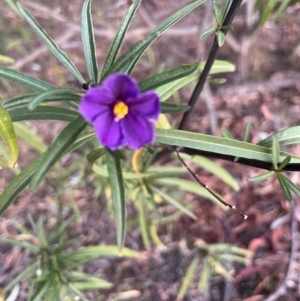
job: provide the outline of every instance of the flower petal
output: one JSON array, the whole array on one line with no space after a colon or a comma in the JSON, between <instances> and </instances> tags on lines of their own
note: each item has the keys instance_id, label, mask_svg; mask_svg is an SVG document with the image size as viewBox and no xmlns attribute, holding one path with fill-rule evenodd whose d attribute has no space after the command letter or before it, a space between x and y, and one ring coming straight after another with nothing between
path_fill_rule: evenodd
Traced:
<instances>
[{"instance_id":1,"label":"flower petal","mask_svg":"<svg viewBox=\"0 0 300 301\"><path fill-rule=\"evenodd\" d=\"M138 85L135 80L124 73L117 73L109 76L103 81L102 86L109 91L114 94L115 101L123 101L129 98L135 97L139 94L139 90Z\"/></svg>"},{"instance_id":2,"label":"flower petal","mask_svg":"<svg viewBox=\"0 0 300 301\"><path fill-rule=\"evenodd\" d=\"M122 146L126 144L121 128L120 122L116 122L112 114L108 112L106 112L97 118L93 124L96 132L100 141L102 145L107 147L112 150L115 150Z\"/></svg>"},{"instance_id":3,"label":"flower petal","mask_svg":"<svg viewBox=\"0 0 300 301\"><path fill-rule=\"evenodd\" d=\"M125 118L120 121L122 128L123 134L127 143L130 148L135 149L139 149L144 145L153 142L155 137L154 130L154 124L146 119L135 114L129 113Z\"/></svg>"},{"instance_id":4,"label":"flower petal","mask_svg":"<svg viewBox=\"0 0 300 301\"><path fill-rule=\"evenodd\" d=\"M107 111L111 111L111 107L113 106L114 100L113 94L106 90L101 87L95 87L87 91L87 92L82 99L82 101L79 107L79 111L88 122L93 122L97 116L101 115Z\"/></svg>"},{"instance_id":5,"label":"flower petal","mask_svg":"<svg viewBox=\"0 0 300 301\"><path fill-rule=\"evenodd\" d=\"M156 93L152 91L147 91L149 92L142 93L135 98L127 99L126 103L129 107L129 109L132 113L136 115L140 115L150 119L157 120L159 116L161 109L161 107L159 97Z\"/></svg>"}]
</instances>

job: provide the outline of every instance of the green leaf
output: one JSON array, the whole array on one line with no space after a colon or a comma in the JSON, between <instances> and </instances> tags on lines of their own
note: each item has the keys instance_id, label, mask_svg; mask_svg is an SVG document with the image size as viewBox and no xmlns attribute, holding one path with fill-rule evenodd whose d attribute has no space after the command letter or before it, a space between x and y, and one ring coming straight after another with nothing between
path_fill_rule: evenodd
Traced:
<instances>
[{"instance_id":1,"label":"green leaf","mask_svg":"<svg viewBox=\"0 0 300 301\"><path fill-rule=\"evenodd\" d=\"M159 185L166 186L177 186L179 191L181 190L185 191L190 192L204 198L208 199L212 201L223 209L226 209L217 199L212 196L209 192L199 185L199 183L186 180L179 178L163 178L159 179L155 179L155 183Z\"/></svg>"},{"instance_id":2,"label":"green leaf","mask_svg":"<svg viewBox=\"0 0 300 301\"><path fill-rule=\"evenodd\" d=\"M14 167L15 164L18 158L18 145L16 136L12 120L9 113L1 107L2 101L1 95L0 97L0 135L8 148L10 155L11 161L8 161L7 163L9 167ZM0 164L0 168L5 166L1 166L1 161Z\"/></svg>"},{"instance_id":3,"label":"green leaf","mask_svg":"<svg viewBox=\"0 0 300 301\"><path fill-rule=\"evenodd\" d=\"M215 26L214 28L211 28L203 32L201 36L200 35L200 40L203 39L209 35L215 32L216 30Z\"/></svg>"},{"instance_id":4,"label":"green leaf","mask_svg":"<svg viewBox=\"0 0 300 301\"><path fill-rule=\"evenodd\" d=\"M91 9L91 0L86 0L83 5L82 12L82 27L81 32L82 36L82 40L84 52L88 72L90 80L96 85L98 82L98 67L97 62L95 42L93 26L92 22Z\"/></svg>"},{"instance_id":5,"label":"green leaf","mask_svg":"<svg viewBox=\"0 0 300 301\"><path fill-rule=\"evenodd\" d=\"M221 24L221 15L218 5L216 1L214 1L212 2L213 6L213 10L216 22L219 27Z\"/></svg>"},{"instance_id":6,"label":"green leaf","mask_svg":"<svg viewBox=\"0 0 300 301\"><path fill-rule=\"evenodd\" d=\"M10 239L8 238L0 237L0 241L3 242L11 244L15 246L29 250L30 252L37 253L39 252L39 248L33 244L30 243L26 241Z\"/></svg>"},{"instance_id":7,"label":"green leaf","mask_svg":"<svg viewBox=\"0 0 300 301\"><path fill-rule=\"evenodd\" d=\"M41 154L45 152L47 149L47 147L39 136L32 131L28 126L22 123L15 123L14 126L17 136L21 139L26 142L27 145L36 150Z\"/></svg>"},{"instance_id":8,"label":"green leaf","mask_svg":"<svg viewBox=\"0 0 300 301\"><path fill-rule=\"evenodd\" d=\"M249 140L251 128L251 120L249 119L247 123L246 129L244 134L244 138L243 140L244 142L248 142Z\"/></svg>"},{"instance_id":9,"label":"green leaf","mask_svg":"<svg viewBox=\"0 0 300 301\"><path fill-rule=\"evenodd\" d=\"M272 163L274 170L277 170L278 168L279 156L280 152L280 148L279 143L277 139L273 139L272 150Z\"/></svg>"},{"instance_id":10,"label":"green leaf","mask_svg":"<svg viewBox=\"0 0 300 301\"><path fill-rule=\"evenodd\" d=\"M81 84L85 83L85 80L79 72L73 63L64 51L61 50L45 31L23 6L22 4L18 2L17 5L20 12L29 24L35 31L48 47L49 49L55 56L66 68Z\"/></svg>"},{"instance_id":11,"label":"green leaf","mask_svg":"<svg viewBox=\"0 0 300 301\"><path fill-rule=\"evenodd\" d=\"M72 122L73 121L81 115L78 112L71 110L58 107L48 106L41 106L31 111L26 108L16 109L9 110L9 113L12 120L14 122L29 120L57 120L68 121Z\"/></svg>"},{"instance_id":12,"label":"green leaf","mask_svg":"<svg viewBox=\"0 0 300 301\"><path fill-rule=\"evenodd\" d=\"M94 150L87 155L87 159L90 164L93 165L95 162L97 160L105 154L105 150L103 147L101 148Z\"/></svg>"},{"instance_id":13,"label":"green leaf","mask_svg":"<svg viewBox=\"0 0 300 301\"><path fill-rule=\"evenodd\" d=\"M291 193L289 186L290 188L290 186L287 181L285 177L279 172L276 172L277 177L281 187L285 195L290 202L294 201L293 200Z\"/></svg>"},{"instance_id":14,"label":"green leaf","mask_svg":"<svg viewBox=\"0 0 300 301\"><path fill-rule=\"evenodd\" d=\"M300 126L295 126L277 132L269 136L265 139L259 142L258 145L266 147L271 147L273 139L277 139L280 145L280 146L294 144L300 143Z\"/></svg>"},{"instance_id":15,"label":"green leaf","mask_svg":"<svg viewBox=\"0 0 300 301\"><path fill-rule=\"evenodd\" d=\"M291 181L288 178L283 175L282 176L285 180L286 185L300 198L300 187L299 187Z\"/></svg>"},{"instance_id":16,"label":"green leaf","mask_svg":"<svg viewBox=\"0 0 300 301\"><path fill-rule=\"evenodd\" d=\"M28 109L31 110L35 109L40 103L44 101L61 100L61 101L69 99L80 99L80 96L76 97L73 93L78 93L82 92L81 90L77 91L73 89L69 89L61 88L62 89L57 88L57 89L52 90L37 94L29 101L28 105Z\"/></svg>"},{"instance_id":17,"label":"green leaf","mask_svg":"<svg viewBox=\"0 0 300 301\"><path fill-rule=\"evenodd\" d=\"M60 257L62 261L68 260L68 259L81 265L103 256L108 257L116 256L120 256L120 253L118 247L114 245L100 245L102 246L98 246L82 247L75 251L61 253L59 256ZM139 254L140 253L136 251L125 247L123 247L122 252L122 257L133 258L138 258Z\"/></svg>"},{"instance_id":18,"label":"green leaf","mask_svg":"<svg viewBox=\"0 0 300 301\"><path fill-rule=\"evenodd\" d=\"M221 16L222 24L226 17L230 6L232 2L232 0L224 0L222 5Z\"/></svg>"},{"instance_id":19,"label":"green leaf","mask_svg":"<svg viewBox=\"0 0 300 301\"><path fill-rule=\"evenodd\" d=\"M210 278L211 280L212 274L212 269L211 265L209 261L209 258L205 258L203 265L201 277L200 277L198 285L198 290L203 292L207 292L209 288Z\"/></svg>"},{"instance_id":20,"label":"green leaf","mask_svg":"<svg viewBox=\"0 0 300 301\"><path fill-rule=\"evenodd\" d=\"M288 156L279 164L278 171L283 171L286 166L290 163L291 158L292 157Z\"/></svg>"},{"instance_id":21,"label":"green leaf","mask_svg":"<svg viewBox=\"0 0 300 301\"><path fill-rule=\"evenodd\" d=\"M197 218L196 216L185 207L186 206L180 203L172 197L162 191L151 185L150 187L152 191L159 195L169 203L185 214L192 218L196 220Z\"/></svg>"},{"instance_id":22,"label":"green leaf","mask_svg":"<svg viewBox=\"0 0 300 301\"><path fill-rule=\"evenodd\" d=\"M12 180L4 190L0 197L0 217L14 200L27 186L30 182L34 173L35 173L36 169L41 165L45 158L45 155L42 155L25 168L25 169Z\"/></svg>"},{"instance_id":23,"label":"green leaf","mask_svg":"<svg viewBox=\"0 0 300 301\"><path fill-rule=\"evenodd\" d=\"M225 169L221 166L210 160L204 157L200 156L191 156L184 154L180 154L180 156L184 159L190 160L192 162L203 168L209 172L216 176L220 179L225 183L231 187L236 191L240 190L239 189L239 186L235 178Z\"/></svg>"},{"instance_id":24,"label":"green leaf","mask_svg":"<svg viewBox=\"0 0 300 301\"><path fill-rule=\"evenodd\" d=\"M263 26L267 20L270 14L273 10L278 2L278 0L268 0L267 4L262 14L260 21L260 26Z\"/></svg>"},{"instance_id":25,"label":"green leaf","mask_svg":"<svg viewBox=\"0 0 300 301\"><path fill-rule=\"evenodd\" d=\"M44 81L37 79L26 74L21 72L6 68L0 68L0 77L4 78L13 82L18 83L34 91L41 92L48 90L52 90L56 87Z\"/></svg>"},{"instance_id":26,"label":"green leaf","mask_svg":"<svg viewBox=\"0 0 300 301\"><path fill-rule=\"evenodd\" d=\"M32 100L40 96L45 94L43 93L37 93L33 94L29 94L7 100L3 103L3 108L8 109L13 109L27 106ZM69 104L68 102L78 102L81 100L81 96L74 94L70 93L72 94L67 93L61 94L56 90L50 90L52 91L47 91L46 94L50 96L45 98L41 101L47 102L45 101L60 101ZM76 90L72 90L72 92L76 93ZM55 92L53 91L57 91L57 93Z\"/></svg>"},{"instance_id":27,"label":"green leaf","mask_svg":"<svg viewBox=\"0 0 300 301\"><path fill-rule=\"evenodd\" d=\"M253 182L258 181L262 181L266 180L272 176L275 172L276 171L267 171L269 172L265 172L252 177L247 180Z\"/></svg>"},{"instance_id":28,"label":"green leaf","mask_svg":"<svg viewBox=\"0 0 300 301\"><path fill-rule=\"evenodd\" d=\"M188 269L185 275L181 286L179 292L177 296L178 300L182 300L186 293L192 281L199 263L199 256L195 256Z\"/></svg>"},{"instance_id":29,"label":"green leaf","mask_svg":"<svg viewBox=\"0 0 300 301\"><path fill-rule=\"evenodd\" d=\"M176 92L176 91L185 86L191 82L199 78L199 75L202 71L204 67L206 62L201 62L196 70L191 74L183 78L176 80L175 80L156 89L156 91L160 97L160 101L165 101L167 99ZM213 74L225 72L231 72L235 71L235 66L229 62L221 61L216 60L213 65L210 71L210 74Z\"/></svg>"},{"instance_id":30,"label":"green leaf","mask_svg":"<svg viewBox=\"0 0 300 301\"><path fill-rule=\"evenodd\" d=\"M130 74L136 64L146 49L152 44L155 39L159 36L167 29L178 21L198 6L205 2L205 0L198 0L186 6L168 18L148 34L147 34L145 38L136 44L128 51L117 60L111 67L107 73L118 72L126 72Z\"/></svg>"},{"instance_id":31,"label":"green leaf","mask_svg":"<svg viewBox=\"0 0 300 301\"><path fill-rule=\"evenodd\" d=\"M227 129L223 128L221 130L223 137L230 139L231 139L235 140L231 133L227 130Z\"/></svg>"},{"instance_id":32,"label":"green leaf","mask_svg":"<svg viewBox=\"0 0 300 301\"><path fill-rule=\"evenodd\" d=\"M83 131L87 124L82 117L79 117L73 121L68 125L64 129L49 148L45 154L45 158L43 162L38 170L33 177L30 186L32 190L35 190L47 173L57 161L65 151L69 147L74 143L79 134Z\"/></svg>"},{"instance_id":33,"label":"green leaf","mask_svg":"<svg viewBox=\"0 0 300 301\"><path fill-rule=\"evenodd\" d=\"M124 243L126 224L126 211L125 196L123 179L122 175L122 171L119 158L113 154L110 150L106 149L105 151L106 157L107 168L109 175L110 184L112 193L112 198L114 206L116 224L117 236L117 242L119 250L121 253Z\"/></svg>"},{"instance_id":34,"label":"green leaf","mask_svg":"<svg viewBox=\"0 0 300 301\"><path fill-rule=\"evenodd\" d=\"M222 47L225 41L226 37L222 30L218 30L216 34L217 36L218 46L221 47Z\"/></svg>"},{"instance_id":35,"label":"green leaf","mask_svg":"<svg viewBox=\"0 0 300 301\"><path fill-rule=\"evenodd\" d=\"M149 78L144 80L139 83L139 87L141 91L142 92L154 89L169 83L175 80L183 78L187 76L196 71L198 66L199 66L199 63L193 63L195 64L185 65L181 65L174 68L170 70L159 73Z\"/></svg>"},{"instance_id":36,"label":"green leaf","mask_svg":"<svg viewBox=\"0 0 300 301\"><path fill-rule=\"evenodd\" d=\"M117 56L122 45L125 35L132 20L141 2L141 0L136 0L129 8L120 25L113 41L111 45L107 56L103 66L101 78L103 78L107 75L109 70L114 63Z\"/></svg>"},{"instance_id":37,"label":"green leaf","mask_svg":"<svg viewBox=\"0 0 300 301\"><path fill-rule=\"evenodd\" d=\"M166 113L173 114L177 114L182 113L190 109L190 106L186 105L171 103L166 102L162 102L161 105L161 113L165 114Z\"/></svg>"},{"instance_id":38,"label":"green leaf","mask_svg":"<svg viewBox=\"0 0 300 301\"><path fill-rule=\"evenodd\" d=\"M184 131L167 129L156 129L156 142L165 144L170 145L186 147L221 154L235 156L248 159L252 159L267 162L271 162L272 158L271 149L252 144L240 141L219 137ZM284 160L286 156L291 156L291 163L300 163L300 157L285 152L281 152L279 159Z\"/></svg>"}]
</instances>

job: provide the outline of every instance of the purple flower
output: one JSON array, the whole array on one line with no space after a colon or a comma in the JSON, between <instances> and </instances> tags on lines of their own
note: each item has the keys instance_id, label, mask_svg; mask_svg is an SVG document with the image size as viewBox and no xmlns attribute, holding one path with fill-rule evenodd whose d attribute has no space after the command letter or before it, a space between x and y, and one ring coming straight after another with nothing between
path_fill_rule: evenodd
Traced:
<instances>
[{"instance_id":1,"label":"purple flower","mask_svg":"<svg viewBox=\"0 0 300 301\"><path fill-rule=\"evenodd\" d=\"M117 73L109 76L104 80L100 86L90 88L82 99L79 110L85 120L93 124L95 130L102 145L112 150L115 150L123 146L128 146L132 149L138 149L144 145L153 142L155 137L155 126L153 121L158 119L160 112L160 103L158 95L153 91L148 91L144 93L140 93L138 86L134 79L123 73Z\"/></svg>"}]
</instances>

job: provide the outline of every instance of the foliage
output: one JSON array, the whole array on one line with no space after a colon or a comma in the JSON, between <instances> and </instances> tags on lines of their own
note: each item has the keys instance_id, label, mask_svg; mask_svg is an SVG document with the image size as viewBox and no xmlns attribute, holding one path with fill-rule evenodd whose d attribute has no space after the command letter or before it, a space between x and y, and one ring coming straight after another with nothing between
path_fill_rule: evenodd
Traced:
<instances>
[{"instance_id":1,"label":"foliage","mask_svg":"<svg viewBox=\"0 0 300 301\"><path fill-rule=\"evenodd\" d=\"M128 29L141 2L137 0L133 3L123 18L104 62L102 70L99 70L92 19L91 0L86 0L83 5L81 19L81 34L88 78L86 80L65 51L60 48L22 4L17 3L18 11L57 59L78 82L81 88L59 87L18 71L0 67L0 77L21 85L30 91L3 102L0 112L0 133L9 151L10 159L0 158L1 167L14 167L18 157L18 148L15 131L23 131L27 137L27 141L33 141L26 127L14 126L16 122L32 120L64 120L67 124L48 149L39 140L36 147L41 154L10 182L0 197L0 214L2 215L20 193L28 186L35 191L50 171L63 156L83 146L88 151L87 158L101 186L98 190L104 192L107 198L108 208L116 223L117 246L88 247L70 252L63 250L73 242L63 240L64 231L70 221L64 222L50 237L46 236L42 220L36 225L32 222L34 233L34 242L4 240L22 247L39 257L39 261L34 262L4 290L8 291L22 279L31 279L32 300L40 300L44 295L52 301L57 296L76 295L86 300L80 289L111 287L111 284L92 276L76 271L77 267L101 255L124 253L135 258L136 253L124 248L126 231L130 226L138 224L145 247L149 248L152 244L163 245L158 234L158 225L170 223L174 219L184 214L193 219L197 218L190 204L185 201L180 191L190 192L217 202L222 208L235 206L226 203L218 194L208 188L198 179L198 183L181 178L188 171L197 179L197 175L187 168L177 165L187 161L204 168L218 177L235 190L239 189L236 181L228 172L211 161L197 155L213 155L254 166L259 162L268 171L249 180L262 181L275 174L287 199L292 201L292 192L300 197L300 188L289 180L282 172L300 164L300 157L280 150L280 146L299 143L298 127L286 129L271 135L257 144L249 143L250 122L245 130L244 141L238 141L224 128L222 137L184 131L180 125L178 130L171 127L164 113L175 114L181 113L188 114L193 111L197 97L201 92L205 81L217 81L212 75L236 70L232 63L215 60L218 49L224 44L227 32L232 29L230 23L241 1L224 0L221 6L213 0L213 10L217 26L201 34L203 38L211 33L215 33L214 52L206 62L195 62L191 64L184 64L156 74L138 82L139 90L144 93L154 90L161 100L162 115L156 125L156 142L134 151L125 147L114 151L108 150L99 143L91 126L78 112L78 107L82 98L90 87L101 85L111 74L120 73L131 75L142 56L162 33L206 1L198 0L192 2L170 16L122 55L118 56ZM193 250L194 256L184 279L178 298L183 298L194 275L203 253L203 270L199 282L199 289L206 291L211 275L215 272L229 279L231 278L223 264L226 259L245 263L244 257L249 253L231 245L220 244L197 247ZM188 105L175 103L171 97L181 88L189 84L195 84L195 90ZM130 202L138 213L138 220L127 223L126 208ZM175 214L163 217L158 209L168 203L175 207ZM262 16L261 23L265 23L266 19L275 8L274 1L269 0ZM165 155L171 155L173 159L170 165L159 165L160 158ZM277 12L289 5L291 1L283 1ZM11 1L7 1L15 11L15 6ZM257 1L257 7L261 5L263 1Z\"/></svg>"}]
</instances>

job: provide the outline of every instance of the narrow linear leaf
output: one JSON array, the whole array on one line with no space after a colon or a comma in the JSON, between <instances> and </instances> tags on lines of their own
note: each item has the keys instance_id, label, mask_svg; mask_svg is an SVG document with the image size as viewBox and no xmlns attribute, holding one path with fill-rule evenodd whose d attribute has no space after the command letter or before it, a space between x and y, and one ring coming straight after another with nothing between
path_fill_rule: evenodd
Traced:
<instances>
[{"instance_id":1,"label":"narrow linear leaf","mask_svg":"<svg viewBox=\"0 0 300 301\"><path fill-rule=\"evenodd\" d=\"M195 256L188 269L185 275L181 286L179 292L177 296L178 300L182 300L186 293L192 281L199 263L199 256Z\"/></svg>"},{"instance_id":2,"label":"narrow linear leaf","mask_svg":"<svg viewBox=\"0 0 300 301\"><path fill-rule=\"evenodd\" d=\"M220 31L217 31L216 35L217 35L218 46L221 47L222 47L225 41L226 37L222 30L218 30Z\"/></svg>"},{"instance_id":3,"label":"narrow linear leaf","mask_svg":"<svg viewBox=\"0 0 300 301\"><path fill-rule=\"evenodd\" d=\"M41 106L31 111L26 108L16 109L9 110L9 113L12 120L14 122L29 120L57 120L68 121L73 122L76 118L80 117L79 113L75 111L63 108L56 107L50 106Z\"/></svg>"},{"instance_id":4,"label":"narrow linear leaf","mask_svg":"<svg viewBox=\"0 0 300 301\"><path fill-rule=\"evenodd\" d=\"M56 89L54 88L56 87L44 81L37 79L26 74L21 72L6 68L0 68L0 77L4 78L11 81L18 83L34 91L41 92L48 90Z\"/></svg>"},{"instance_id":5,"label":"narrow linear leaf","mask_svg":"<svg viewBox=\"0 0 300 301\"><path fill-rule=\"evenodd\" d=\"M44 101L61 100L61 101L70 99L73 100L79 100L80 96L75 97L75 93L82 93L82 91L81 90L69 89L62 88L62 89L57 88L57 89L52 90L37 94L29 101L28 105L28 109L31 110L35 109L40 103Z\"/></svg>"},{"instance_id":6,"label":"narrow linear leaf","mask_svg":"<svg viewBox=\"0 0 300 301\"><path fill-rule=\"evenodd\" d=\"M197 219L197 217L183 205L176 200L172 197L162 191L151 185L152 186L149 186L152 190L154 192L161 196L164 199L169 203L185 214L194 219Z\"/></svg>"},{"instance_id":7,"label":"narrow linear leaf","mask_svg":"<svg viewBox=\"0 0 300 301\"><path fill-rule=\"evenodd\" d=\"M0 135L8 148L10 155L11 160L10 165L10 167L14 167L14 165L16 162L18 158L18 145L16 136L12 120L9 113L1 107L2 103L2 99L0 95ZM1 168L1 164L0 162L0 166Z\"/></svg>"},{"instance_id":8,"label":"narrow linear leaf","mask_svg":"<svg viewBox=\"0 0 300 301\"><path fill-rule=\"evenodd\" d=\"M200 40L204 39L204 38L213 33L216 31L216 28L211 28L207 30L202 33L200 37Z\"/></svg>"},{"instance_id":9,"label":"narrow linear leaf","mask_svg":"<svg viewBox=\"0 0 300 301\"><path fill-rule=\"evenodd\" d=\"M251 120L249 119L247 123L245 131L243 140L244 142L248 142L249 140L251 128Z\"/></svg>"},{"instance_id":10,"label":"narrow linear leaf","mask_svg":"<svg viewBox=\"0 0 300 301\"><path fill-rule=\"evenodd\" d=\"M268 0L265 8L262 14L260 21L260 26L263 26L267 20L270 14L275 6L278 2L278 0Z\"/></svg>"},{"instance_id":11,"label":"narrow linear leaf","mask_svg":"<svg viewBox=\"0 0 300 301\"><path fill-rule=\"evenodd\" d=\"M74 143L79 134L83 131L87 124L82 117L79 117L73 121L68 125L64 129L49 148L45 154L45 158L43 162L38 170L32 178L30 186L31 190L35 190L47 173L57 161L65 151L69 147Z\"/></svg>"},{"instance_id":12,"label":"narrow linear leaf","mask_svg":"<svg viewBox=\"0 0 300 301\"><path fill-rule=\"evenodd\" d=\"M223 137L230 139L235 140L231 133L227 130L228 129L223 128L221 130Z\"/></svg>"},{"instance_id":13,"label":"narrow linear leaf","mask_svg":"<svg viewBox=\"0 0 300 301\"><path fill-rule=\"evenodd\" d=\"M96 85L98 82L98 67L97 63L96 50L94 33L92 21L91 10L91 0L86 0L83 5L82 12L82 28L81 30L83 46L85 58L87 66L87 68L90 80Z\"/></svg>"},{"instance_id":14,"label":"narrow linear leaf","mask_svg":"<svg viewBox=\"0 0 300 301\"><path fill-rule=\"evenodd\" d=\"M1 216L19 194L27 187L31 180L33 175L36 170L42 163L44 161L45 155L42 155L28 166L10 182L3 192L0 197L0 216Z\"/></svg>"},{"instance_id":15,"label":"narrow linear leaf","mask_svg":"<svg viewBox=\"0 0 300 301\"><path fill-rule=\"evenodd\" d=\"M27 145L36 150L41 154L45 152L47 150L47 146L46 146L41 138L36 134L26 125L22 123L15 123L14 126L17 136L21 139L26 142Z\"/></svg>"},{"instance_id":16,"label":"narrow linear leaf","mask_svg":"<svg viewBox=\"0 0 300 301\"><path fill-rule=\"evenodd\" d=\"M186 6L168 18L147 35L144 39L140 41L136 44L127 52L118 59L111 67L107 73L118 72L127 72L130 74L134 67L137 63L141 56L144 52L153 42L153 41L167 29L178 21L198 6L205 2L205 0L198 0Z\"/></svg>"},{"instance_id":17,"label":"narrow linear leaf","mask_svg":"<svg viewBox=\"0 0 300 301\"><path fill-rule=\"evenodd\" d=\"M90 164L93 165L95 162L97 160L105 154L105 150L104 148L100 148L95 150L94 150L87 155L87 159Z\"/></svg>"},{"instance_id":18,"label":"narrow linear leaf","mask_svg":"<svg viewBox=\"0 0 300 301\"><path fill-rule=\"evenodd\" d=\"M283 171L286 166L290 163L291 159L290 155L289 157L288 155L279 165L278 169L279 171Z\"/></svg>"},{"instance_id":19,"label":"narrow linear leaf","mask_svg":"<svg viewBox=\"0 0 300 301\"><path fill-rule=\"evenodd\" d=\"M285 182L290 189L291 190L300 198L300 187L295 184L286 177L283 174L282 177L284 177L285 181Z\"/></svg>"},{"instance_id":20,"label":"narrow linear leaf","mask_svg":"<svg viewBox=\"0 0 300 301\"><path fill-rule=\"evenodd\" d=\"M111 45L107 56L103 66L101 78L103 78L107 75L108 71L112 65L113 65L121 47L126 33L131 22L141 2L141 0L136 0L129 8L120 25L113 41Z\"/></svg>"},{"instance_id":21,"label":"narrow linear leaf","mask_svg":"<svg viewBox=\"0 0 300 301\"><path fill-rule=\"evenodd\" d=\"M279 156L280 152L280 148L279 143L277 139L274 139L272 145L272 163L274 170L277 170L278 168Z\"/></svg>"},{"instance_id":22,"label":"narrow linear leaf","mask_svg":"<svg viewBox=\"0 0 300 301\"><path fill-rule=\"evenodd\" d=\"M266 147L271 147L274 139L277 139L280 145L280 146L294 144L300 143L300 126L295 126L277 132L269 136L265 139L259 142L258 145Z\"/></svg>"},{"instance_id":23,"label":"narrow linear leaf","mask_svg":"<svg viewBox=\"0 0 300 301\"><path fill-rule=\"evenodd\" d=\"M269 179L273 174L274 176L275 171L267 171L269 172L265 172L252 177L248 179L248 181L253 182L258 181L256 182L260 181L263 181Z\"/></svg>"},{"instance_id":24,"label":"narrow linear leaf","mask_svg":"<svg viewBox=\"0 0 300 301\"><path fill-rule=\"evenodd\" d=\"M35 93L36 94L29 94L14 98L7 100L3 103L3 108L5 109L9 109L22 108L27 106L29 102L44 93L39 94ZM66 93L62 94L58 93L53 93L47 98L42 100L43 102L47 102L47 101L51 102L56 101L65 102L65 103L70 105L71 102L75 102L77 103L81 100L81 96L72 93L70 94ZM73 92L75 93L74 89Z\"/></svg>"},{"instance_id":25,"label":"narrow linear leaf","mask_svg":"<svg viewBox=\"0 0 300 301\"><path fill-rule=\"evenodd\" d=\"M125 197L124 186L121 167L119 158L106 148L105 152L106 156L107 169L109 174L109 178L112 192L112 198L114 206L116 223L117 235L117 242L119 251L123 251L122 250L124 243L126 224L126 212Z\"/></svg>"},{"instance_id":26,"label":"narrow linear leaf","mask_svg":"<svg viewBox=\"0 0 300 301\"><path fill-rule=\"evenodd\" d=\"M219 27L221 24L221 15L218 5L216 1L213 1L213 10L216 22Z\"/></svg>"},{"instance_id":27,"label":"narrow linear leaf","mask_svg":"<svg viewBox=\"0 0 300 301\"><path fill-rule=\"evenodd\" d=\"M290 202L292 202L293 201L290 189L285 177L279 172L276 173L276 174L281 187L285 195Z\"/></svg>"},{"instance_id":28,"label":"narrow linear leaf","mask_svg":"<svg viewBox=\"0 0 300 301\"><path fill-rule=\"evenodd\" d=\"M211 265L209 261L209 258L205 258L203 265L201 277L200 277L198 285L198 290L203 292L207 292L209 287L210 278L212 277L212 269Z\"/></svg>"},{"instance_id":29,"label":"narrow linear leaf","mask_svg":"<svg viewBox=\"0 0 300 301\"><path fill-rule=\"evenodd\" d=\"M166 114L166 113L173 114L177 114L182 113L190 109L191 108L187 105L177 104L165 102L162 102L161 105L161 113Z\"/></svg>"},{"instance_id":30,"label":"narrow linear leaf","mask_svg":"<svg viewBox=\"0 0 300 301\"><path fill-rule=\"evenodd\" d=\"M193 63L195 64L185 65L181 65L174 68L170 70L160 73L157 74L149 78L144 80L139 83L139 87L142 92L154 89L169 83L173 81L187 76L196 71L199 65L199 63Z\"/></svg>"},{"instance_id":31,"label":"narrow linear leaf","mask_svg":"<svg viewBox=\"0 0 300 301\"><path fill-rule=\"evenodd\" d=\"M230 6L232 2L232 0L224 0L222 6L221 14L221 18L222 24L226 17Z\"/></svg>"},{"instance_id":32,"label":"narrow linear leaf","mask_svg":"<svg viewBox=\"0 0 300 301\"><path fill-rule=\"evenodd\" d=\"M85 83L85 80L79 72L73 63L64 51L60 49L57 45L50 37L45 31L38 23L29 13L24 7L21 3L18 2L17 5L19 10L22 15L39 36L45 43L48 47L49 49L55 56L66 68L81 84Z\"/></svg>"},{"instance_id":33,"label":"narrow linear leaf","mask_svg":"<svg viewBox=\"0 0 300 301\"><path fill-rule=\"evenodd\" d=\"M271 150L267 148L240 141L219 137L184 131L167 129L156 129L156 141L163 144L186 147L196 149L207 151L220 154L236 156L243 158L257 160L267 162L272 162L272 157ZM300 157L284 152L280 152L280 161L285 159L286 156L291 156L291 163L300 163Z\"/></svg>"}]
</instances>

